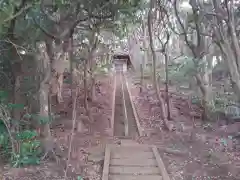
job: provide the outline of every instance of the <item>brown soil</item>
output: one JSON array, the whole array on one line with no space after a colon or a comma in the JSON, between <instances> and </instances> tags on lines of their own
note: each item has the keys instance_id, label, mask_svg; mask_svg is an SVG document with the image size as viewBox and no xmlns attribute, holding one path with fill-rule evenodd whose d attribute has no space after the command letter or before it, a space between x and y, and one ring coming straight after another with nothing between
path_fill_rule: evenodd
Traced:
<instances>
[{"instance_id":1,"label":"brown soil","mask_svg":"<svg viewBox=\"0 0 240 180\"><path fill-rule=\"evenodd\" d=\"M240 179L240 144L239 140L232 138L238 131L240 127L240 123L236 123L231 125L227 125L221 126L221 121L204 123L200 120L201 108L190 103L187 97L179 94L171 88L170 94L172 94L171 99L171 114L172 122L177 130L173 132L169 132L165 130L160 114L161 111L158 104L153 100L156 99L155 94L152 88L145 88L143 92L139 94L139 88L132 83L128 83L131 84L131 93L133 97L136 108L140 118L140 124L144 129L145 137L142 137L138 140L143 143L160 145L162 147L170 148L174 151L178 150L179 153L167 153L161 149L160 150L162 156L169 173L173 180L202 180L206 179L229 180L235 180ZM222 140L226 142L221 142Z\"/></svg>"},{"instance_id":2,"label":"brown soil","mask_svg":"<svg viewBox=\"0 0 240 180\"><path fill-rule=\"evenodd\" d=\"M156 99L155 93L151 87L143 89L141 94L136 86L132 84L129 77L130 90L139 116L140 124L144 130L145 136L137 138L138 142L148 144L154 144L165 148L159 148L159 149L172 180L202 180L206 179L229 180L235 180L240 179L240 143L233 136L239 130L240 124L236 123L231 125L223 125L222 121L204 123L200 120L201 108L190 103L186 95L178 94L172 87L170 90L171 98L171 112L172 122L177 129L173 132L169 132L165 130L160 114L161 110ZM118 139L111 137L110 121L112 112L113 78L110 76L98 76L100 93L96 93L96 99L92 102L89 101L89 106L93 121L92 124L89 120L83 107L83 88L81 91L77 106L77 121L82 120L84 123L83 132L75 131L73 146L68 174L69 179L76 180L78 176L84 177L84 180L101 180L105 143L117 143ZM70 119L71 109L69 94L69 86L65 85L63 91L64 103L52 108L61 115L52 125L52 132L57 143L62 149L61 159L60 163L56 163L55 160L47 159L38 166L17 169L6 166L0 171L0 179L7 180L32 180L36 179L51 180L61 180L63 177L66 160L72 124L72 120ZM119 126L122 115L117 113L122 112L122 106L117 110L116 108L116 131L123 132L122 126ZM136 128L133 116L130 118L131 123L130 132L136 132ZM121 99L120 91L117 91L116 104L118 104ZM127 96L127 110L131 109L129 98ZM169 148L176 153L168 153L163 149ZM121 90L118 83L117 90ZM130 112L128 113L134 115Z\"/></svg>"},{"instance_id":3,"label":"brown soil","mask_svg":"<svg viewBox=\"0 0 240 180\"><path fill-rule=\"evenodd\" d=\"M110 128L110 122L112 111L111 107L112 107L113 78L110 76L98 76L97 82L100 84L99 89L101 91L96 93L96 98L93 102L89 102L89 106L94 122L90 123L89 119L85 114L83 106L83 97L79 96L77 103L77 121L82 120L84 123L84 132L79 132L75 131L71 156L70 166L68 172L68 179L75 180L80 176L90 180L101 179L102 167L103 160L102 158L103 148L107 141L113 141L109 136ZM70 136L72 125L72 121L70 118L72 108L70 104L70 90L69 85L64 85L63 93L64 103L52 108L57 113L61 116L52 124L52 131L55 139L58 145L62 150L60 160L61 158L60 164L53 159L47 159L38 166L34 166L25 168L12 168L6 165L0 172L0 180L37 180L41 179L45 180L59 180L63 178Z\"/></svg>"}]
</instances>

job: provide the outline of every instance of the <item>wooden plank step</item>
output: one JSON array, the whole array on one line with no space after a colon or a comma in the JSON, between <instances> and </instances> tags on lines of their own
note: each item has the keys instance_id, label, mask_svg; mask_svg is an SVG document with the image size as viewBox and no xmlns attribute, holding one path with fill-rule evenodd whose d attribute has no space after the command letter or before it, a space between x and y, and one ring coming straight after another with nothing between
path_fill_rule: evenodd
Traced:
<instances>
[{"instance_id":1,"label":"wooden plank step","mask_svg":"<svg viewBox=\"0 0 240 180\"><path fill-rule=\"evenodd\" d=\"M133 153L131 151L130 155L128 151L124 151L118 152L112 151L111 154L111 158L114 159L121 159L119 158L123 159L131 157L136 157L144 159L154 159L155 157L153 153L154 152L137 152L137 151Z\"/></svg>"},{"instance_id":2,"label":"wooden plank step","mask_svg":"<svg viewBox=\"0 0 240 180\"><path fill-rule=\"evenodd\" d=\"M110 168L109 173L112 174L117 175L121 174L126 175L160 175L160 172L158 167L143 167L127 166L110 166Z\"/></svg>"},{"instance_id":3,"label":"wooden plank step","mask_svg":"<svg viewBox=\"0 0 240 180\"><path fill-rule=\"evenodd\" d=\"M141 145L135 141L131 139L124 139L122 140L121 141L121 145L130 146L135 145L139 146L137 145Z\"/></svg>"},{"instance_id":4,"label":"wooden plank step","mask_svg":"<svg viewBox=\"0 0 240 180\"><path fill-rule=\"evenodd\" d=\"M156 146L155 146L151 149L153 149L153 152L155 156L157 163L162 175L164 180L170 180L170 177L168 173L161 157Z\"/></svg>"},{"instance_id":5,"label":"wooden plank step","mask_svg":"<svg viewBox=\"0 0 240 180\"><path fill-rule=\"evenodd\" d=\"M103 171L102 180L108 180L109 176L109 169L110 155L110 149L108 145L106 145L105 152L104 162L104 166Z\"/></svg>"},{"instance_id":6,"label":"wooden plank step","mask_svg":"<svg viewBox=\"0 0 240 180\"><path fill-rule=\"evenodd\" d=\"M122 145L124 146L111 146L111 152L130 152L128 153L132 154L136 152L152 152L152 149L148 146L138 145L130 146L126 146Z\"/></svg>"},{"instance_id":7,"label":"wooden plank step","mask_svg":"<svg viewBox=\"0 0 240 180\"><path fill-rule=\"evenodd\" d=\"M158 165L155 159L141 159L141 157L139 157L137 158L120 159L111 159L110 161L110 165L121 166L137 166L141 167L146 166L154 167L158 166Z\"/></svg>"},{"instance_id":8,"label":"wooden plank step","mask_svg":"<svg viewBox=\"0 0 240 180\"><path fill-rule=\"evenodd\" d=\"M162 180L162 177L159 175L138 175L140 176L134 175L136 176L132 175L110 175L109 180Z\"/></svg>"}]
</instances>

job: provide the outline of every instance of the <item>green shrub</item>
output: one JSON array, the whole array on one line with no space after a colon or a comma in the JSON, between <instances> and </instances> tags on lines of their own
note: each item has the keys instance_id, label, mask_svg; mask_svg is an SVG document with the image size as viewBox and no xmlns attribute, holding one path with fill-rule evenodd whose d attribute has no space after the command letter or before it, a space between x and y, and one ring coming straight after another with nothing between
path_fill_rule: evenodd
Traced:
<instances>
[{"instance_id":1,"label":"green shrub","mask_svg":"<svg viewBox=\"0 0 240 180\"><path fill-rule=\"evenodd\" d=\"M2 132L1 130L0 137L0 150L1 156L0 158L8 157L10 156L10 152L12 151L9 151L10 147L10 143L8 133L6 132Z\"/></svg>"},{"instance_id":2,"label":"green shrub","mask_svg":"<svg viewBox=\"0 0 240 180\"><path fill-rule=\"evenodd\" d=\"M11 159L11 164L12 162L13 167L17 167L22 166L39 164L40 163L41 147L41 142L36 139L37 135L37 133L36 131L26 130L22 132L21 132L16 135L16 139L19 143L19 149L18 153L14 153Z\"/></svg>"},{"instance_id":3,"label":"green shrub","mask_svg":"<svg viewBox=\"0 0 240 180\"><path fill-rule=\"evenodd\" d=\"M8 103L8 93L0 90L0 152L1 158L9 159L13 167L17 167L36 164L40 164L41 147L41 143L37 139L38 134L35 130L27 129L22 126L21 122L25 122L20 120L15 120L10 116L10 112L14 109L23 109L25 105L21 104L16 104ZM30 120L35 120L38 124L42 124L49 123L52 118L47 117L43 117L39 115L24 114L23 118ZM13 124L18 123L20 131L16 133L8 131L9 126L7 129L8 124ZM15 152L12 148L12 144L11 140L13 137Z\"/></svg>"}]
</instances>

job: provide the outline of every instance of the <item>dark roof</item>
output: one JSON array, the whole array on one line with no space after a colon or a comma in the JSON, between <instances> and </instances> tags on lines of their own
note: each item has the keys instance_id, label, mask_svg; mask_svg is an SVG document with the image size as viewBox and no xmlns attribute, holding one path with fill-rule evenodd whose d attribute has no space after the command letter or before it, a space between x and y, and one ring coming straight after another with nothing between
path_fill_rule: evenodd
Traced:
<instances>
[{"instance_id":1,"label":"dark roof","mask_svg":"<svg viewBox=\"0 0 240 180\"><path fill-rule=\"evenodd\" d=\"M127 60L127 64L128 66L133 64L132 63L129 55L127 54L115 54L114 56L113 54L113 59L115 60L112 60L116 62L117 60L117 62Z\"/></svg>"}]
</instances>

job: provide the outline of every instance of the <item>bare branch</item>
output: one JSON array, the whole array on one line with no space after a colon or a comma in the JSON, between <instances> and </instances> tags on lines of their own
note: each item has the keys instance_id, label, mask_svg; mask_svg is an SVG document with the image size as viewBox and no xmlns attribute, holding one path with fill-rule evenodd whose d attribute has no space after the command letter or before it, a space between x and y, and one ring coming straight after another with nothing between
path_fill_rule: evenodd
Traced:
<instances>
[{"instance_id":1,"label":"bare branch","mask_svg":"<svg viewBox=\"0 0 240 180\"><path fill-rule=\"evenodd\" d=\"M32 4L28 4L23 8L22 8L15 14L14 14L3 21L5 23L12 20L16 18L26 11L27 10L31 8L32 6Z\"/></svg>"},{"instance_id":2,"label":"bare branch","mask_svg":"<svg viewBox=\"0 0 240 180\"><path fill-rule=\"evenodd\" d=\"M183 32L184 38L187 45L188 45L191 50L194 55L195 53L195 51L193 49L194 45L188 40L187 36L187 32L180 18L179 13L177 9L177 0L174 0L173 4L176 17L178 21L178 22L180 25Z\"/></svg>"},{"instance_id":3,"label":"bare branch","mask_svg":"<svg viewBox=\"0 0 240 180\"><path fill-rule=\"evenodd\" d=\"M97 26L102 23L101 20L106 19L112 17L112 14L104 16L98 16L91 13L86 10L88 12L87 15L83 15L82 13L77 14L76 16L76 20L68 26L70 28L65 29L63 32L58 35L56 35L52 33L49 32L45 29L38 23L37 22L35 18L33 18L33 19L35 23L41 30L46 35L50 38L52 39L65 40L73 33L76 26L81 22L83 22L92 19L97 19L101 21L95 25L97 25ZM44 8L42 8L44 15L46 15L49 19L57 24L62 23L60 22L55 20L55 18L51 16L46 12L45 12ZM103 6L98 9L98 11L100 11L110 3L110 2L103 5ZM42 4L45 0L41 0Z\"/></svg>"}]
</instances>

